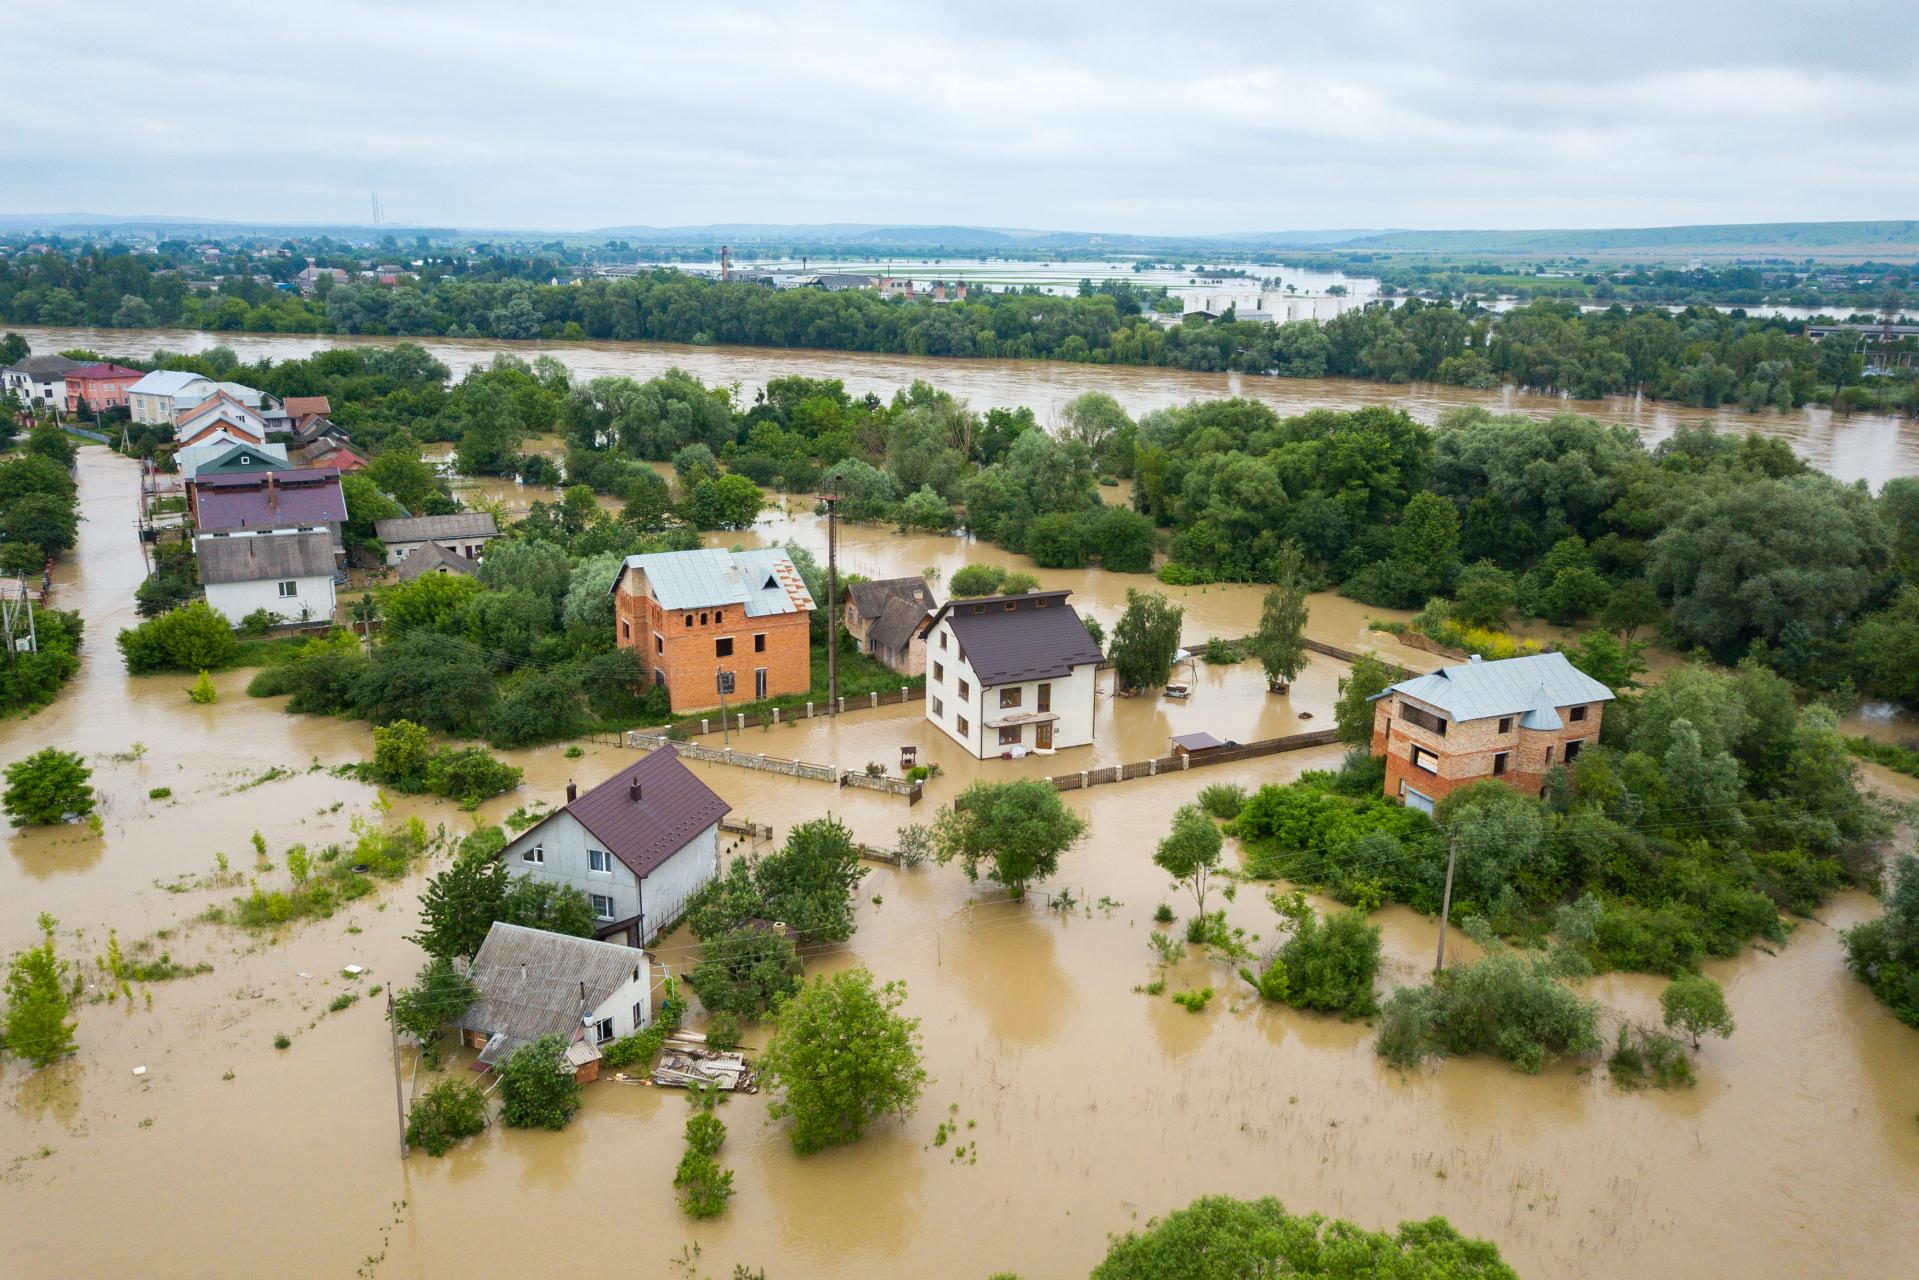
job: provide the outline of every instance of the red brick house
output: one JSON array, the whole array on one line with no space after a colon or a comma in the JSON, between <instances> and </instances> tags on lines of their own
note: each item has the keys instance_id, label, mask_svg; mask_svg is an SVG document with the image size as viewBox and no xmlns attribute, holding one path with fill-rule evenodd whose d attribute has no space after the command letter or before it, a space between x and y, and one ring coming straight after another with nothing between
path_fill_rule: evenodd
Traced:
<instances>
[{"instance_id":1,"label":"red brick house","mask_svg":"<svg viewBox=\"0 0 1919 1280\"><path fill-rule=\"evenodd\" d=\"M1609 688L1574 668L1563 654L1555 652L1489 662L1478 659L1403 681L1376 695L1372 752L1386 757L1385 791L1388 797L1428 812L1452 790L1491 778L1523 792L1538 793L1550 768L1574 761L1581 750L1598 739L1604 704L1615 697Z\"/></svg>"},{"instance_id":2,"label":"red brick house","mask_svg":"<svg viewBox=\"0 0 1919 1280\"><path fill-rule=\"evenodd\" d=\"M129 390L146 375L142 372L112 363L90 363L67 371L64 376L68 413L88 412L97 413L116 408L129 407Z\"/></svg>"},{"instance_id":3,"label":"red brick house","mask_svg":"<svg viewBox=\"0 0 1919 1280\"><path fill-rule=\"evenodd\" d=\"M675 714L719 705L721 676L731 674L730 702L741 703L805 692L811 687L810 617L815 604L790 556L777 548L734 551L711 549L629 556L614 583L616 645L637 650L653 684L665 684Z\"/></svg>"}]
</instances>

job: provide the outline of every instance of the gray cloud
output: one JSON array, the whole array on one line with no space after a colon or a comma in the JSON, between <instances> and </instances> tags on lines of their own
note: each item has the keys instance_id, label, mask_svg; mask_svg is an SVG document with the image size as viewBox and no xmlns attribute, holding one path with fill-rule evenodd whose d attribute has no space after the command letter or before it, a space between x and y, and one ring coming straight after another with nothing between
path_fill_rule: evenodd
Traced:
<instances>
[{"instance_id":1,"label":"gray cloud","mask_svg":"<svg viewBox=\"0 0 1919 1280\"><path fill-rule=\"evenodd\" d=\"M76 210L307 221L361 219L376 188L392 222L538 227L754 221L938 222L1168 233L1340 226L1576 226L1910 216L1919 205L1919 132L1901 106L1919 67L1919 25L1897 0L1831 8L1780 3L1238 3L1210 0L1177 4L841 3L807 0L765 5L240 3L212 0L192 8L76 1L56 21L14 25L0 95L0 211Z\"/></svg>"}]
</instances>

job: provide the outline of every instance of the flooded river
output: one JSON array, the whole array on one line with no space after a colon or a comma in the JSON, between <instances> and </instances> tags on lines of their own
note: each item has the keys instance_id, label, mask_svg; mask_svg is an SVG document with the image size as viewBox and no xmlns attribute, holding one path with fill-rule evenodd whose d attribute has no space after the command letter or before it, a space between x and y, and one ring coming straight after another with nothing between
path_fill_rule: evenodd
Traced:
<instances>
[{"instance_id":1,"label":"flooded river","mask_svg":"<svg viewBox=\"0 0 1919 1280\"><path fill-rule=\"evenodd\" d=\"M1379 1064L1367 1027L1261 1006L1223 965L1191 958L1169 974L1168 991L1212 984L1221 995L1199 1016L1133 990L1154 976L1146 939L1155 902L1182 903L1149 860L1172 810L1207 783L1280 781L1336 760L1331 748L1067 794L1092 829L1057 877L1081 902L1068 913L969 887L955 869L874 867L861 888L854 940L808 957L814 973L857 963L907 983L933 1078L918 1113L852 1147L800 1160L758 1096L724 1106L737 1195L723 1219L697 1226L678 1213L670 1185L685 1108L678 1095L606 1081L589 1087L584 1112L561 1134L492 1130L443 1159L398 1160L392 1058L378 998L326 1013L350 962L371 968L367 983L408 982L421 959L410 942L421 875L270 940L193 919L237 890L192 889L178 877L211 872L217 851L266 885L283 884L286 846L346 840L375 793L318 769L371 753L364 725L296 716L242 695L248 672L221 676L216 706L191 704L184 677L128 678L113 643L143 569L130 529L134 464L90 447L81 457L82 544L57 578L57 604L86 614L90 642L82 675L40 716L0 724L0 761L52 742L89 755L104 799L105 830L10 833L0 857L0 949L27 944L42 909L60 918L59 946L93 981L109 927L126 943L172 930L156 944L213 972L149 988L153 999L82 1007L77 1057L40 1073L0 1064L0 1255L5 1275L460 1277L571 1266L653 1277L694 1241L710 1275L743 1261L780 1280L975 1280L1002 1267L1032 1278L1083 1275L1114 1232L1208 1192L1261 1195L1377 1226L1442 1213L1467 1232L1494 1238L1525 1277L1905 1275L1919 1246L1919 1034L1900 1025L1845 973L1836 930L1877 910L1865 895L1845 894L1783 948L1713 965L1740 1023L1735 1037L1702 1051L1696 1090L1624 1094L1597 1072L1561 1065L1533 1078L1479 1059L1401 1075ZM924 805L746 770L696 765L740 816L784 828L830 809L878 845L976 777L1066 770L1076 758L978 764L941 751L912 705L747 733L755 750L856 766L914 742L946 767ZM1081 765L1159 754L1169 733L1203 726L1240 739L1328 722L1340 665L1318 658L1287 700L1267 698L1252 667L1199 668L1191 702L1101 699L1100 744ZM990 547L848 529L846 568L890 575L1005 556ZM480 820L606 775L631 755L605 746L569 762L557 746L513 754L527 785L485 806ZM1189 640L1246 630L1258 606L1253 588L1180 588ZM1435 924L1400 908L1379 912L1392 981L1414 981L1430 962ZM1366 609L1318 596L1311 631L1342 646L1373 642L1414 666L1434 661L1365 631ZM1138 577L1041 571L1109 624ZM1613 975L1593 992L1621 1014L1656 1018L1659 981ZM799 511L722 541L823 540L816 517ZM956 1163L932 1135L948 1114L976 1123L977 1162ZM1252 886L1227 908L1234 922L1270 938L1274 915ZM442 803L400 800L393 810L462 832L473 819ZM660 958L677 969L692 955L683 930L661 941ZM590 1230L586 1204L617 1205L609 1229ZM254 872L249 837L264 837L274 869ZM246 787L272 765L292 775Z\"/></svg>"},{"instance_id":2,"label":"flooded river","mask_svg":"<svg viewBox=\"0 0 1919 1280\"><path fill-rule=\"evenodd\" d=\"M1840 416L1816 407L1748 413L1733 408L1695 409L1628 396L1586 402L1511 390L1481 391L1430 384L1395 385L1341 378L1292 379L1143 367L995 360L964 360L846 352L640 343L520 343L495 340L422 339L417 341L458 374L505 351L530 359L548 353L568 365L578 380L614 374L644 379L679 366L710 384L737 385L743 405L770 378L792 375L841 379L854 395L891 393L921 378L971 402L975 408L1028 405L1049 424L1069 401L1090 390L1112 394L1134 415L1196 399L1243 396L1265 402L1284 415L1316 408L1349 409L1383 403L1430 423L1448 408L1471 405L1538 416L1570 411L1631 426L1652 444L1671 435L1681 424L1706 422L1723 431L1755 431L1785 440L1802 458L1846 481L1864 479L1875 487L1891 476L1919 474L1919 428L1895 418L1866 415ZM336 345L389 345L402 339L318 335L267 335L194 331L24 327L19 330L39 354L82 346L107 356L149 357L157 348L189 353L227 345L244 360L299 358Z\"/></svg>"}]
</instances>

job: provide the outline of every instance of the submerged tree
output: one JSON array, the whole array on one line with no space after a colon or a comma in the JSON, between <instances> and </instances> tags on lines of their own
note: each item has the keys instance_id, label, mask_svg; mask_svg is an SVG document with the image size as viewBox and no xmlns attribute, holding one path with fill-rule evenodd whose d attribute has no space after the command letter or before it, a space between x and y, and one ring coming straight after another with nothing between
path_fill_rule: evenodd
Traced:
<instances>
[{"instance_id":1,"label":"submerged tree","mask_svg":"<svg viewBox=\"0 0 1919 1280\"><path fill-rule=\"evenodd\" d=\"M70 1010L68 979L70 965L54 954L55 919L42 912L38 922L44 936L40 945L15 954L5 984L7 1003L4 1026L4 1047L41 1068L75 1050L74 1023L68 1021Z\"/></svg>"},{"instance_id":2,"label":"submerged tree","mask_svg":"<svg viewBox=\"0 0 1919 1280\"><path fill-rule=\"evenodd\" d=\"M1165 685L1170 677L1174 656L1178 651L1184 611L1158 592L1142 592L1128 588L1127 607L1115 626L1107 652L1121 689L1153 688Z\"/></svg>"},{"instance_id":3,"label":"submerged tree","mask_svg":"<svg viewBox=\"0 0 1919 1280\"><path fill-rule=\"evenodd\" d=\"M90 782L91 772L79 754L47 747L7 766L5 770L6 788L2 805L14 826L57 824L70 816L85 817L94 811L94 793Z\"/></svg>"},{"instance_id":4,"label":"submerged tree","mask_svg":"<svg viewBox=\"0 0 1919 1280\"><path fill-rule=\"evenodd\" d=\"M1085 835L1085 822L1064 807L1056 790L1044 780L1026 779L1003 783L976 782L947 810L938 815L933 831L936 860L943 864L958 859L969 880L977 880L981 871L1008 888L1015 899L1022 897L1026 884L1055 874L1062 855Z\"/></svg>"},{"instance_id":5,"label":"submerged tree","mask_svg":"<svg viewBox=\"0 0 1919 1280\"><path fill-rule=\"evenodd\" d=\"M1213 820L1197 805L1187 804L1175 811L1171 832L1158 843L1153 861L1177 882L1186 885L1195 897L1197 913L1203 918L1210 875L1219 865L1223 841L1220 830Z\"/></svg>"},{"instance_id":6,"label":"submerged tree","mask_svg":"<svg viewBox=\"0 0 1919 1280\"><path fill-rule=\"evenodd\" d=\"M1307 588L1303 574L1303 555L1297 543L1289 541L1282 549L1276 563L1275 584L1266 594L1258 628L1245 645L1249 653L1260 662L1273 691L1284 693L1308 661L1303 632L1308 621Z\"/></svg>"},{"instance_id":7,"label":"submerged tree","mask_svg":"<svg viewBox=\"0 0 1919 1280\"><path fill-rule=\"evenodd\" d=\"M790 1140L797 1153L806 1154L859 1139L871 1122L888 1113L903 1117L912 1110L928 1077L922 1066L918 1021L898 1013L906 995L904 983L892 982L877 987L870 971L854 969L810 981L781 1010L776 1031L761 1060L763 1074L781 1094L768 1110L773 1118L793 1117Z\"/></svg>"}]
</instances>

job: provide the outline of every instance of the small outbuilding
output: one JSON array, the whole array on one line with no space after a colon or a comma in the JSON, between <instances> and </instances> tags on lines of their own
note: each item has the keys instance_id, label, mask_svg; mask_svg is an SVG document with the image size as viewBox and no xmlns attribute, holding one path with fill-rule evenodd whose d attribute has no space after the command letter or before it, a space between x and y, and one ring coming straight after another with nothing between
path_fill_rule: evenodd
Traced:
<instances>
[{"instance_id":1,"label":"small outbuilding","mask_svg":"<svg viewBox=\"0 0 1919 1280\"><path fill-rule=\"evenodd\" d=\"M485 512L463 512L450 515L380 519L375 522L375 534L386 547L386 565L396 568L414 551L431 542L475 562L483 559L486 543L497 536L499 532L494 516Z\"/></svg>"}]
</instances>

